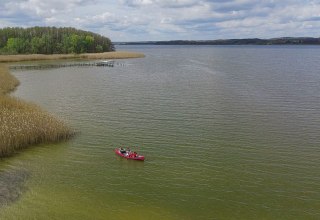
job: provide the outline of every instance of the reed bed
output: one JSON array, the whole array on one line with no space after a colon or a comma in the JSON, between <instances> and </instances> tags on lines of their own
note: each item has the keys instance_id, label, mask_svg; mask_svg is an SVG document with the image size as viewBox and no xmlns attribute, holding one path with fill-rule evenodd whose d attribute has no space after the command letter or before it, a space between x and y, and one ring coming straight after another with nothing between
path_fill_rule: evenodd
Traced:
<instances>
[{"instance_id":1,"label":"reed bed","mask_svg":"<svg viewBox=\"0 0 320 220\"><path fill-rule=\"evenodd\" d=\"M114 51L114 52L96 53L91 53L83 54L82 53L81 58L88 59L119 59L136 58L141 58L145 57L145 55L141 53L132 52L120 51Z\"/></svg>"},{"instance_id":2,"label":"reed bed","mask_svg":"<svg viewBox=\"0 0 320 220\"><path fill-rule=\"evenodd\" d=\"M50 55L38 54L16 55L0 55L0 62L16 62L27 61L48 60L70 59L116 59L137 58L141 58L145 56L144 54L140 53L121 51L117 51L113 52L97 53L73 54L56 54Z\"/></svg>"},{"instance_id":3,"label":"reed bed","mask_svg":"<svg viewBox=\"0 0 320 220\"><path fill-rule=\"evenodd\" d=\"M66 140L74 135L74 132L60 120L52 116L48 113L44 111L38 106L10 96L5 94L14 89L18 84L18 80L11 75L6 67L0 64L0 91L3 91L0 94L0 157L7 156L15 152L16 150L24 148L31 145L42 143L48 143Z\"/></svg>"},{"instance_id":4,"label":"reed bed","mask_svg":"<svg viewBox=\"0 0 320 220\"><path fill-rule=\"evenodd\" d=\"M3 95L15 89L19 84L19 82L13 75L9 74L7 66L3 65L0 65L0 95Z\"/></svg>"}]
</instances>

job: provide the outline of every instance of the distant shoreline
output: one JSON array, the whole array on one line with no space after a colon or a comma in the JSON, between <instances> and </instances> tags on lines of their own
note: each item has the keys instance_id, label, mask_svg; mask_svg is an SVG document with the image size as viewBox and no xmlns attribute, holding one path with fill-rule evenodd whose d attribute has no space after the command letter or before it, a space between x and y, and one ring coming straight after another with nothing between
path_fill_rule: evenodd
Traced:
<instances>
[{"instance_id":1,"label":"distant shoreline","mask_svg":"<svg viewBox=\"0 0 320 220\"><path fill-rule=\"evenodd\" d=\"M30 61L49 60L53 60L74 59L118 59L137 58L141 58L145 57L145 55L141 53L132 52L120 51L116 51L114 52L95 53L73 54L54 54L50 55L40 54L28 54L6 55L0 55L0 62L4 63L5 62L13 62Z\"/></svg>"},{"instance_id":2,"label":"distant shoreline","mask_svg":"<svg viewBox=\"0 0 320 220\"><path fill-rule=\"evenodd\" d=\"M114 45L320 45L320 38L304 37L282 37L284 38L261 39L257 38L237 39L230 39L208 40L180 40L160 41L148 41L126 42L114 42Z\"/></svg>"}]
</instances>

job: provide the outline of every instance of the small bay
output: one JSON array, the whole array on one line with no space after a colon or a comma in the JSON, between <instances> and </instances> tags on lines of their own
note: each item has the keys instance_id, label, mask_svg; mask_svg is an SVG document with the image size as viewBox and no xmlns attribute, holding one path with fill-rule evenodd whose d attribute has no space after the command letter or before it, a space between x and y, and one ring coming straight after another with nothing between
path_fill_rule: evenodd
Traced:
<instances>
[{"instance_id":1,"label":"small bay","mask_svg":"<svg viewBox=\"0 0 320 220\"><path fill-rule=\"evenodd\" d=\"M79 134L69 142L31 147L12 157L2 160L0 164L0 176L14 178L6 173L13 169L18 175L20 170L28 174L18 186L24 189L6 205L0 205L0 219L184 219L320 219L320 62L320 48L316 46L117 46L119 50L143 52L146 58L117 60L115 67L76 67L40 70L16 70L12 72L22 83L12 95L34 103L67 121ZM113 149L122 145L136 146L136 150L147 158L144 162L122 160L114 154ZM0 184L9 182L4 180Z\"/></svg>"}]
</instances>

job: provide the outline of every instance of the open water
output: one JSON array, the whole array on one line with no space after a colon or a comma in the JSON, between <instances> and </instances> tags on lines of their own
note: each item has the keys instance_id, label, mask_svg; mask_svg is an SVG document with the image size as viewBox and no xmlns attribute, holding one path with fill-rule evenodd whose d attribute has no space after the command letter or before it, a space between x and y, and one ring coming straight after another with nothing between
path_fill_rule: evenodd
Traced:
<instances>
[{"instance_id":1,"label":"open water","mask_svg":"<svg viewBox=\"0 0 320 220\"><path fill-rule=\"evenodd\" d=\"M141 59L119 60L115 68L78 67L42 70L22 70L13 72L21 83L14 95L33 102L65 120L78 131L78 136L65 143L32 147L14 156L0 161L0 219L107 219L172 220L176 219L193 220L226 219L320 219L320 48L312 46L121 46L118 50L130 50L145 53L146 57ZM129 161L116 156L112 150L120 145L139 146L133 149L146 156L145 162Z\"/></svg>"}]
</instances>

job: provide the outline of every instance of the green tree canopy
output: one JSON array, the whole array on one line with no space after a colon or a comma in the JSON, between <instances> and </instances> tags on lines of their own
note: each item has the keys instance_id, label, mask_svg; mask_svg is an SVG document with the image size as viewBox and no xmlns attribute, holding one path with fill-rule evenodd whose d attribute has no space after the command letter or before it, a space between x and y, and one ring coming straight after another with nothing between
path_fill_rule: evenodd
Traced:
<instances>
[{"instance_id":1,"label":"green tree canopy","mask_svg":"<svg viewBox=\"0 0 320 220\"><path fill-rule=\"evenodd\" d=\"M40 27L34 27L30 28L6 28L0 29L0 53L13 54L54 54L61 53L65 54L70 53L89 53L102 52L115 51L114 46L110 40L110 39L94 33L73 28Z\"/></svg>"}]
</instances>

